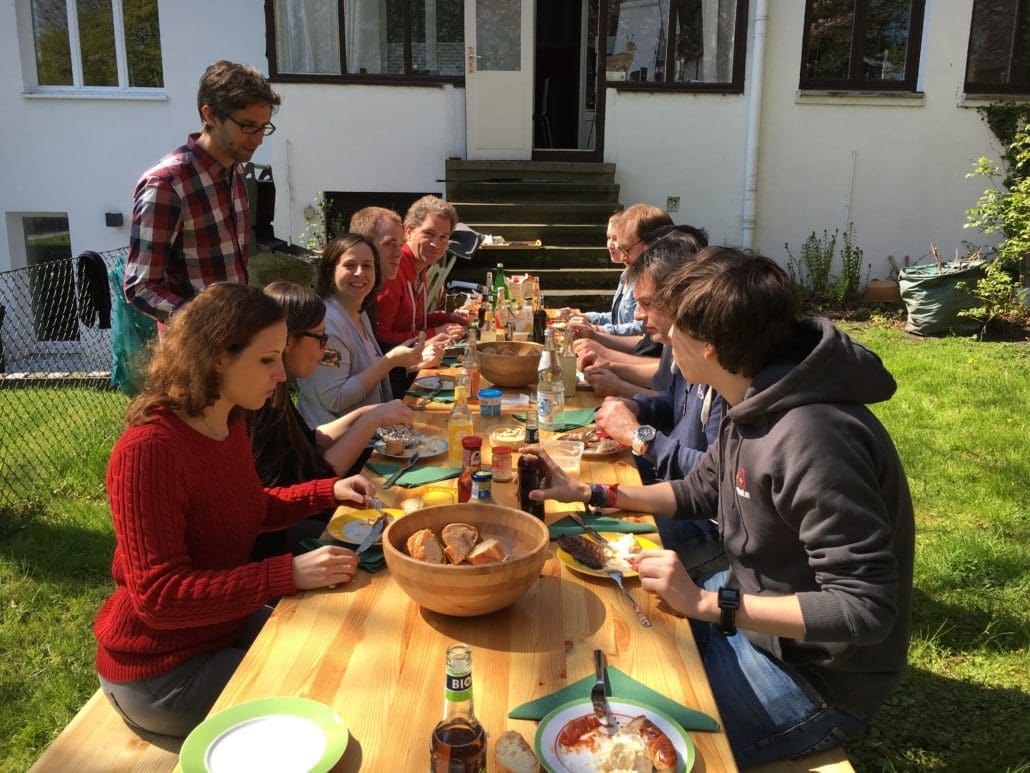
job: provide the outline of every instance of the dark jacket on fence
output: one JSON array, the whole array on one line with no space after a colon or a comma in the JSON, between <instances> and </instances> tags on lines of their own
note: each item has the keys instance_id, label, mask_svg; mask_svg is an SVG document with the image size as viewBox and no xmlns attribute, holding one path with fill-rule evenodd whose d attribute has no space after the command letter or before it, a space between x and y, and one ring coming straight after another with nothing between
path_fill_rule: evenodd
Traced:
<instances>
[{"instance_id":1,"label":"dark jacket on fence","mask_svg":"<svg viewBox=\"0 0 1030 773\"><path fill-rule=\"evenodd\" d=\"M108 283L107 268L101 255L92 251L87 251L80 254L77 259L77 275L79 320L88 327L93 327L95 323L101 329L111 328L111 317L112 303Z\"/></svg>"}]
</instances>

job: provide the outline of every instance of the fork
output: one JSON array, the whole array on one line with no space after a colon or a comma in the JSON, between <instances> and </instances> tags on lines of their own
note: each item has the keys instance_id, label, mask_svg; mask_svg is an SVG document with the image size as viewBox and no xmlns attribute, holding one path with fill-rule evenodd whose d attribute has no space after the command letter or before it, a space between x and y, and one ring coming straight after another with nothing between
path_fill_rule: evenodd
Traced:
<instances>
[{"instance_id":1,"label":"fork","mask_svg":"<svg viewBox=\"0 0 1030 773\"><path fill-rule=\"evenodd\" d=\"M384 513L384 503L378 498L374 496L366 496L365 501L366 505L377 511L381 517L387 514Z\"/></svg>"},{"instance_id":2,"label":"fork","mask_svg":"<svg viewBox=\"0 0 1030 773\"><path fill-rule=\"evenodd\" d=\"M621 571L608 569L606 572L615 582L631 605L635 612L641 625L645 627L651 627L651 622L646 616L641 608L625 587L623 583L623 574Z\"/></svg>"}]
</instances>

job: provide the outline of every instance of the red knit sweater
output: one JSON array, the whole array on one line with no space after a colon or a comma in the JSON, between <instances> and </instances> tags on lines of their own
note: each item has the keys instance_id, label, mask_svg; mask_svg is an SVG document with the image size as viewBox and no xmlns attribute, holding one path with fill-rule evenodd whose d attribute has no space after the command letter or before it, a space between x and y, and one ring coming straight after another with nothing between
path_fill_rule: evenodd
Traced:
<instances>
[{"instance_id":1,"label":"red knit sweater","mask_svg":"<svg viewBox=\"0 0 1030 773\"><path fill-rule=\"evenodd\" d=\"M309 515L335 505L332 478L285 488L263 489L255 471L245 421L235 422L226 441L215 441L193 430L169 411L158 410L152 422L127 429L115 445L107 472L107 487L117 540L112 567L116 590L99 611L93 627L98 642L97 671L112 682L128 682L165 673L191 657L229 646L241 633L246 617L275 597L295 593L291 555L276 556L257 563L247 563L257 533L285 528Z\"/></svg>"}]
</instances>

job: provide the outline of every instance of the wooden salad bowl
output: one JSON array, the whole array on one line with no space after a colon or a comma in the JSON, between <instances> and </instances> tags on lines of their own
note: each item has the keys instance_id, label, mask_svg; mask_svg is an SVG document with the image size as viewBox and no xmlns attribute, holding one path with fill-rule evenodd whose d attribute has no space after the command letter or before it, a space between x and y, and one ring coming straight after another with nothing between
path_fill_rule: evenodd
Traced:
<instances>
[{"instance_id":1,"label":"wooden salad bowl","mask_svg":"<svg viewBox=\"0 0 1030 773\"><path fill-rule=\"evenodd\" d=\"M542 345L530 342L487 342L477 346L482 376L496 386L516 388L523 387L536 382L540 356L544 349Z\"/></svg>"},{"instance_id":2,"label":"wooden salad bowl","mask_svg":"<svg viewBox=\"0 0 1030 773\"><path fill-rule=\"evenodd\" d=\"M385 530L382 542L386 563L393 578L409 597L425 608L444 615L467 617L486 614L508 607L536 582L547 556L549 533L544 523L535 517L516 509L490 504L466 503L441 505L422 509L395 520ZM491 538L497 539L509 557L506 561L484 564L435 564L413 558L407 554L406 545L409 536L422 529L430 528L440 540L442 527L455 522L470 524L479 531L480 540Z\"/></svg>"}]
</instances>

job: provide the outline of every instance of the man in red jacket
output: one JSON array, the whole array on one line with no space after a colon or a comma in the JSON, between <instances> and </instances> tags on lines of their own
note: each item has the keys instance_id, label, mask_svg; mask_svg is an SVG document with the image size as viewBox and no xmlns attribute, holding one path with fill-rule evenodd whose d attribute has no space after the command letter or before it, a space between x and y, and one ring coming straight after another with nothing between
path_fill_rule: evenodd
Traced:
<instances>
[{"instance_id":1,"label":"man in red jacket","mask_svg":"<svg viewBox=\"0 0 1030 773\"><path fill-rule=\"evenodd\" d=\"M413 203L405 216L404 225L406 243L402 248L401 262L396 276L384 282L377 298L376 336L380 344L391 347L409 340L424 331L429 338L439 335L443 337L462 336L466 319L460 315L443 312L429 312L427 306L427 275L429 267L441 260L446 253L450 235L459 220L452 205L435 196L425 196Z\"/></svg>"}]
</instances>

